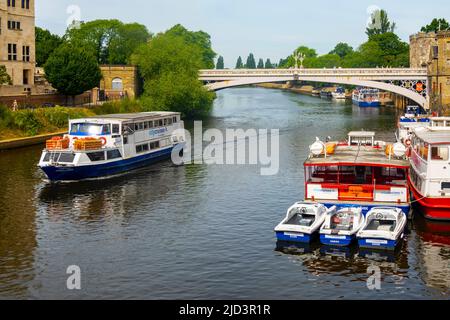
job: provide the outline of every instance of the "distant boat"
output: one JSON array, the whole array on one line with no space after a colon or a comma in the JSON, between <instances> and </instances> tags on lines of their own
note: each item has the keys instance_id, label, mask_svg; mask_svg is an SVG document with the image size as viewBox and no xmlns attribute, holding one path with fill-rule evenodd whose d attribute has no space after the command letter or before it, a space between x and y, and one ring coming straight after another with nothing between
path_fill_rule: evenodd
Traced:
<instances>
[{"instance_id":1,"label":"distant boat","mask_svg":"<svg viewBox=\"0 0 450 320\"><path fill-rule=\"evenodd\" d=\"M377 89L369 89L361 88L363 89L358 89L354 90L352 99L354 104L360 107L380 107L379 90Z\"/></svg>"},{"instance_id":2,"label":"distant boat","mask_svg":"<svg viewBox=\"0 0 450 320\"><path fill-rule=\"evenodd\" d=\"M338 99L338 100L342 99L346 99L346 92L344 88L340 87L338 87L332 94L333 99Z\"/></svg>"},{"instance_id":3,"label":"distant boat","mask_svg":"<svg viewBox=\"0 0 450 320\"><path fill-rule=\"evenodd\" d=\"M320 95L321 98L325 98L327 99L332 98L332 92L328 91L324 89L325 90L321 90Z\"/></svg>"}]
</instances>

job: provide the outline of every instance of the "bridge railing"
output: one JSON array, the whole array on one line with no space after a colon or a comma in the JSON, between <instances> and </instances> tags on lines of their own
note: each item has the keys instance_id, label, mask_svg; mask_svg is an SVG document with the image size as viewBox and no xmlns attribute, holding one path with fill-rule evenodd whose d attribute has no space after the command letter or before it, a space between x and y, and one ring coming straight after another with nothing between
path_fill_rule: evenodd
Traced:
<instances>
[{"instance_id":1,"label":"bridge railing","mask_svg":"<svg viewBox=\"0 0 450 320\"><path fill-rule=\"evenodd\" d=\"M372 68L350 69L346 68L320 69L315 69L303 68L301 69L234 69L212 70L200 70L200 77L217 76L243 77L248 76L280 76L303 75L317 75L360 76L374 75L385 76L394 75L403 76L407 75L422 76L427 76L427 68Z\"/></svg>"}]
</instances>

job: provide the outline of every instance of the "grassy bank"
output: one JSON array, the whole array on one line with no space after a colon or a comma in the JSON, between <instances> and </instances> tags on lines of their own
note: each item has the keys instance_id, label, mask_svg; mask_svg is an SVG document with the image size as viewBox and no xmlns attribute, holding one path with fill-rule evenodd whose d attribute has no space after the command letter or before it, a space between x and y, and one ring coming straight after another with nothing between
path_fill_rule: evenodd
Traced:
<instances>
[{"instance_id":1,"label":"grassy bank","mask_svg":"<svg viewBox=\"0 0 450 320\"><path fill-rule=\"evenodd\" d=\"M138 101L130 100L125 100L118 102L112 102L91 108L76 108L66 107L44 108L21 110L14 112L0 104L0 140L28 137L61 131L67 128L69 119L73 119L105 114L150 111L142 106Z\"/></svg>"}]
</instances>

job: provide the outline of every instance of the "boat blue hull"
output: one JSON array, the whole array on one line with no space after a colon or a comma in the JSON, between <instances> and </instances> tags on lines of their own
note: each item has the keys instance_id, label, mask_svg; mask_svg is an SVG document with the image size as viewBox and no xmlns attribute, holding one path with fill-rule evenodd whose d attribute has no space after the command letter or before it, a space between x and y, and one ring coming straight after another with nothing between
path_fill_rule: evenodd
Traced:
<instances>
[{"instance_id":1,"label":"boat blue hull","mask_svg":"<svg viewBox=\"0 0 450 320\"><path fill-rule=\"evenodd\" d=\"M330 246L350 246L355 239L357 237L353 236L345 236L325 235L321 234L320 236L320 240L322 244Z\"/></svg>"},{"instance_id":2,"label":"boat blue hull","mask_svg":"<svg viewBox=\"0 0 450 320\"><path fill-rule=\"evenodd\" d=\"M395 249L400 242L401 239L399 240L374 239L368 238L360 238L362 239L358 239L358 243L361 248L374 249L395 250Z\"/></svg>"},{"instance_id":3,"label":"boat blue hull","mask_svg":"<svg viewBox=\"0 0 450 320\"><path fill-rule=\"evenodd\" d=\"M280 241L291 242L306 243L310 243L312 239L312 236L308 234L297 234L293 232L288 232L287 234L284 232L276 232L277 240Z\"/></svg>"},{"instance_id":4,"label":"boat blue hull","mask_svg":"<svg viewBox=\"0 0 450 320\"><path fill-rule=\"evenodd\" d=\"M167 149L124 160L120 160L113 162L95 165L72 167L50 166L40 167L51 181L74 181L97 178L120 174L126 172L152 164L157 162L171 158L172 148Z\"/></svg>"},{"instance_id":5,"label":"boat blue hull","mask_svg":"<svg viewBox=\"0 0 450 320\"><path fill-rule=\"evenodd\" d=\"M348 208L362 208L362 212L365 217L369 211L375 208L382 207L387 207L385 206L401 209L409 218L411 210L411 206L409 205L403 205L391 204L387 205L385 204L381 205L373 204L359 204L357 203L353 204L343 203L323 202L319 202L324 205L328 208L328 209L334 206L336 206L338 210Z\"/></svg>"},{"instance_id":6,"label":"boat blue hull","mask_svg":"<svg viewBox=\"0 0 450 320\"><path fill-rule=\"evenodd\" d=\"M353 100L353 103L358 106L363 108L376 107L380 107L381 105L382 104L378 101L379 102L369 102Z\"/></svg>"}]
</instances>

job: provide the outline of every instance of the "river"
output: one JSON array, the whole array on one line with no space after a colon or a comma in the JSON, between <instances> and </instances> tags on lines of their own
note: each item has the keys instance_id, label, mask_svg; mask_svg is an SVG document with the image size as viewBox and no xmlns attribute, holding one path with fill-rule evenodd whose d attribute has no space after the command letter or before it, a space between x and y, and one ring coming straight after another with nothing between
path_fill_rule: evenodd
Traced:
<instances>
[{"instance_id":1,"label":"river","mask_svg":"<svg viewBox=\"0 0 450 320\"><path fill-rule=\"evenodd\" d=\"M318 245L307 247L277 246L273 229L282 219L288 207L304 196L303 165L309 146L317 136L344 138L349 130L373 129L380 133L379 138L392 140L395 127L396 111L391 108L363 109L344 104L272 89L254 88L236 88L218 92L212 116L202 124L204 128L280 129L280 169L277 175L261 176L258 166L187 165L179 167L166 162L121 176L103 180L53 185L43 181L44 176L36 166L42 146L0 152L0 298L59 299L120 299L406 299L450 299L450 225L428 222L417 213L409 226L405 243L401 249L391 254L361 251L357 248L341 251L328 250ZM66 284L68 278L67 269L71 264L81 268L81 290L68 290ZM373 283L370 272L379 268L382 276L379 290L369 290L367 283Z\"/></svg>"}]
</instances>

